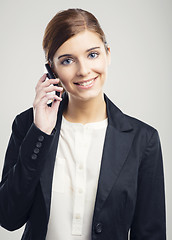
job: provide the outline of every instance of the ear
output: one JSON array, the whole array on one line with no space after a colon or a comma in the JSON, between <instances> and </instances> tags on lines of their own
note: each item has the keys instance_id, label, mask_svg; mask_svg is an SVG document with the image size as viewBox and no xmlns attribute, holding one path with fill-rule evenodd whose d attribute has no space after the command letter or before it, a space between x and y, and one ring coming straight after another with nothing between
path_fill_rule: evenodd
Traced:
<instances>
[{"instance_id":1,"label":"ear","mask_svg":"<svg viewBox=\"0 0 172 240\"><path fill-rule=\"evenodd\" d=\"M107 48L107 55L108 61L108 65L110 65L111 61L111 53L109 45Z\"/></svg>"}]
</instances>

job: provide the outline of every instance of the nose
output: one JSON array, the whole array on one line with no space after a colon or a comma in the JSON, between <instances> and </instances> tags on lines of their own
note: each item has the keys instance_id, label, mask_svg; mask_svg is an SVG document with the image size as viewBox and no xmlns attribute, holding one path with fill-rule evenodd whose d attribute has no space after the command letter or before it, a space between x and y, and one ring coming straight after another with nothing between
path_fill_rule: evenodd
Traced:
<instances>
[{"instance_id":1,"label":"nose","mask_svg":"<svg viewBox=\"0 0 172 240\"><path fill-rule=\"evenodd\" d=\"M78 66L77 71L77 76L87 76L90 72L90 68L88 63L85 62L87 61L78 61L78 62L77 66L78 64L77 68Z\"/></svg>"}]
</instances>

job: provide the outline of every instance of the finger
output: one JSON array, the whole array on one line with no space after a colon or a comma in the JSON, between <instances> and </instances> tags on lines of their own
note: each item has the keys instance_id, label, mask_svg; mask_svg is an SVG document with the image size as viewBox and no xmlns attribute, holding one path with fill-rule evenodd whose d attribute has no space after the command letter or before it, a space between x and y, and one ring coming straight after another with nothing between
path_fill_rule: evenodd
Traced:
<instances>
[{"instance_id":1,"label":"finger","mask_svg":"<svg viewBox=\"0 0 172 240\"><path fill-rule=\"evenodd\" d=\"M45 75L44 73L40 79L39 79L38 83L41 83L45 81L47 77L46 72Z\"/></svg>"},{"instance_id":2,"label":"finger","mask_svg":"<svg viewBox=\"0 0 172 240\"><path fill-rule=\"evenodd\" d=\"M54 95L56 91L57 92L58 92L62 93L63 89L62 87L53 86L53 85L46 88L42 89L41 90L36 92L35 100L36 104L38 102L48 94L52 94L52 91Z\"/></svg>"},{"instance_id":3,"label":"finger","mask_svg":"<svg viewBox=\"0 0 172 240\"><path fill-rule=\"evenodd\" d=\"M42 101L42 99L47 99L48 94L50 97L50 94L52 99L52 95L56 95L53 93L49 94L51 93L47 94L45 91L41 90L43 91L38 91L36 94L35 99L33 104L34 106L35 107L41 103Z\"/></svg>"},{"instance_id":4,"label":"finger","mask_svg":"<svg viewBox=\"0 0 172 240\"><path fill-rule=\"evenodd\" d=\"M61 92L63 91L63 87L60 87L52 85L50 86L45 88L42 90L46 92L44 93L49 93L54 91Z\"/></svg>"},{"instance_id":5,"label":"finger","mask_svg":"<svg viewBox=\"0 0 172 240\"><path fill-rule=\"evenodd\" d=\"M42 87L47 87L53 84L53 85L56 84L57 84L61 81L57 78L55 79L49 79L46 81L42 83Z\"/></svg>"},{"instance_id":6,"label":"finger","mask_svg":"<svg viewBox=\"0 0 172 240\"><path fill-rule=\"evenodd\" d=\"M48 80L43 82L43 78L39 80L35 88L36 93L41 91L46 87L48 87L55 84L57 87L58 82L59 84L59 79L54 79Z\"/></svg>"},{"instance_id":7,"label":"finger","mask_svg":"<svg viewBox=\"0 0 172 240\"><path fill-rule=\"evenodd\" d=\"M62 100L62 93L60 93L60 97L59 95L60 99L60 101L56 100L55 100L50 103L52 103L51 107L53 111L54 109L58 110L59 105Z\"/></svg>"},{"instance_id":8,"label":"finger","mask_svg":"<svg viewBox=\"0 0 172 240\"><path fill-rule=\"evenodd\" d=\"M63 98L59 97L55 94L47 94L49 95L45 95L39 98L35 98L34 102L33 103L33 107L36 108L38 106L42 105L46 106L47 104L48 103L56 101L61 101L62 99Z\"/></svg>"},{"instance_id":9,"label":"finger","mask_svg":"<svg viewBox=\"0 0 172 240\"><path fill-rule=\"evenodd\" d=\"M46 78L46 74L44 74L39 80L37 83L36 87L35 88L36 92L37 90L38 88L39 90L39 86L44 82L45 82Z\"/></svg>"},{"instance_id":10,"label":"finger","mask_svg":"<svg viewBox=\"0 0 172 240\"><path fill-rule=\"evenodd\" d=\"M43 98L42 98L40 102L44 105L46 104L47 106L47 102L51 101L52 102L56 101L61 102L62 100L62 98L57 96L56 94L49 94L47 95Z\"/></svg>"},{"instance_id":11,"label":"finger","mask_svg":"<svg viewBox=\"0 0 172 240\"><path fill-rule=\"evenodd\" d=\"M59 79L51 79L43 82L39 81L35 89L36 92L38 92L42 90L43 88L48 87L52 85L58 85L59 81Z\"/></svg>"},{"instance_id":12,"label":"finger","mask_svg":"<svg viewBox=\"0 0 172 240\"><path fill-rule=\"evenodd\" d=\"M52 111L56 110L57 112L58 110L58 106L59 108L60 102L63 100L59 101L53 101L51 105Z\"/></svg>"}]
</instances>

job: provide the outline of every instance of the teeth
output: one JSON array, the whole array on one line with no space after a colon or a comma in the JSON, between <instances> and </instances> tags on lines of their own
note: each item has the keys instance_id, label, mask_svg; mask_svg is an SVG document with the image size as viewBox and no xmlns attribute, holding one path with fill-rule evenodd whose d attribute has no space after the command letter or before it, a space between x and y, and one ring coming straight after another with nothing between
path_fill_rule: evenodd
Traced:
<instances>
[{"instance_id":1,"label":"teeth","mask_svg":"<svg viewBox=\"0 0 172 240\"><path fill-rule=\"evenodd\" d=\"M80 83L78 83L79 85L84 86L90 85L94 80L89 80L91 81Z\"/></svg>"}]
</instances>

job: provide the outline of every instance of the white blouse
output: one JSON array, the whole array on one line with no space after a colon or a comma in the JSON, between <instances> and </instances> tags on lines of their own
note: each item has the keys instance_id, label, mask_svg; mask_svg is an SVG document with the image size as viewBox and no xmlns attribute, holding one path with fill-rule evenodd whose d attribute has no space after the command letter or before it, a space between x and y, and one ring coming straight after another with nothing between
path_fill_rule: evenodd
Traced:
<instances>
[{"instance_id":1,"label":"white blouse","mask_svg":"<svg viewBox=\"0 0 172 240\"><path fill-rule=\"evenodd\" d=\"M73 123L68 121L62 116L62 122L57 153L54 171L52 190L52 196L49 225L46 240L91 240L92 220L97 189L101 161L104 142L107 125L107 119L99 122L83 124L79 123Z\"/></svg>"}]
</instances>

